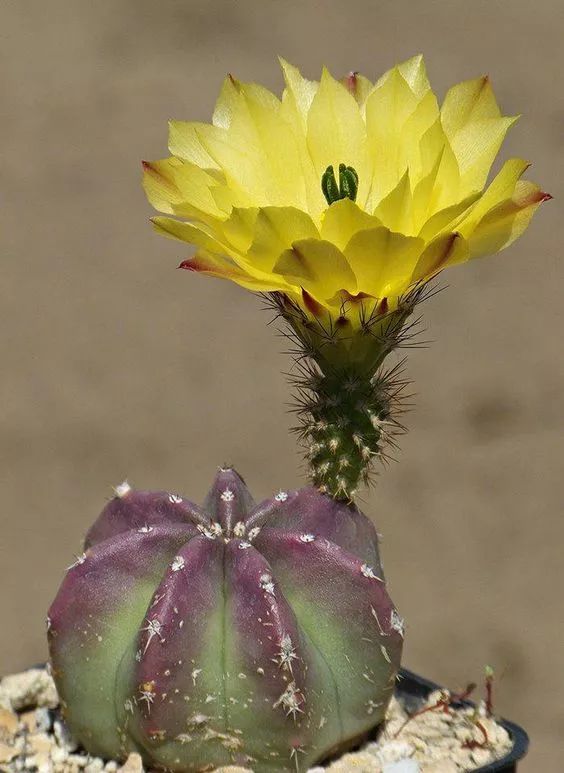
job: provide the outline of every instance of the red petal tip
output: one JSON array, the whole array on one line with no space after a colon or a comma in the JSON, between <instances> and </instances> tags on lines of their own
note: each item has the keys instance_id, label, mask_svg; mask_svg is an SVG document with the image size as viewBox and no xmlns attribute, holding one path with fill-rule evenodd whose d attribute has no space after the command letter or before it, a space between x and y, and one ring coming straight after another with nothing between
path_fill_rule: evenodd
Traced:
<instances>
[{"instance_id":1,"label":"red petal tip","mask_svg":"<svg viewBox=\"0 0 564 773\"><path fill-rule=\"evenodd\" d=\"M343 301L348 302L355 303L359 303L366 299L375 297L371 295L362 291L355 294L352 294L344 288L338 292Z\"/></svg>"},{"instance_id":2,"label":"red petal tip","mask_svg":"<svg viewBox=\"0 0 564 773\"><path fill-rule=\"evenodd\" d=\"M306 290L302 288L302 296L304 303L306 307L314 316L318 317L322 316L323 310L322 305L317 302Z\"/></svg>"},{"instance_id":3,"label":"red petal tip","mask_svg":"<svg viewBox=\"0 0 564 773\"><path fill-rule=\"evenodd\" d=\"M518 202L523 208L535 205L539 205L544 202L552 199L553 197L551 194L538 190L532 193L521 201Z\"/></svg>"},{"instance_id":4,"label":"red petal tip","mask_svg":"<svg viewBox=\"0 0 564 773\"><path fill-rule=\"evenodd\" d=\"M358 82L358 71L351 71L348 75L344 77L342 81L345 86L351 94L355 95L357 90Z\"/></svg>"}]
</instances>

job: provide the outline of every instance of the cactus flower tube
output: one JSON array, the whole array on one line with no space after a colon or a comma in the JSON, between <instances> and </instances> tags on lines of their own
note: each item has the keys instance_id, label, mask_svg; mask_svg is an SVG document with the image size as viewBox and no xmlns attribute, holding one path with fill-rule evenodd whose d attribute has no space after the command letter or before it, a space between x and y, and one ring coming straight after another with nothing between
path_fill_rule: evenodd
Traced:
<instances>
[{"instance_id":1,"label":"cactus flower tube","mask_svg":"<svg viewBox=\"0 0 564 773\"><path fill-rule=\"evenodd\" d=\"M256 506L241 478L231 469L220 469L202 508L169 492L141 492L122 485L88 533L83 554L70 567L49 613L49 638L52 666L65 715L74 735L91 753L119 760L138 750L148 766L180 771L203 770L232 763L248 765L258 772L302 769L361 736L383 719L399 667L404 626L386 591L374 525L355 507L336 501L312 488L280 493Z\"/></svg>"},{"instance_id":2,"label":"cactus flower tube","mask_svg":"<svg viewBox=\"0 0 564 773\"><path fill-rule=\"evenodd\" d=\"M444 269L504 249L523 233L540 203L550 197L534 183L521 179L529 164L521 158L509 158L488 183L489 171L507 132L516 119L502 115L487 76L453 85L440 106L429 84L422 57L415 57L391 69L374 84L355 72L339 82L325 69L318 83L305 79L296 68L282 60L285 87L281 100L262 86L226 78L211 123L170 122L169 158L144 164L144 186L150 202L164 215L152 219L158 232L196 246L195 255L180 264L185 269L230 280L252 291L268 295L298 346L303 371L297 383L300 423L312 482L335 497L352 501L360 483L368 481L374 459L386 458L386 447L400 431L396 370L382 371L382 360L410 334L406 324L415 306L427 293L426 283Z\"/></svg>"}]
</instances>

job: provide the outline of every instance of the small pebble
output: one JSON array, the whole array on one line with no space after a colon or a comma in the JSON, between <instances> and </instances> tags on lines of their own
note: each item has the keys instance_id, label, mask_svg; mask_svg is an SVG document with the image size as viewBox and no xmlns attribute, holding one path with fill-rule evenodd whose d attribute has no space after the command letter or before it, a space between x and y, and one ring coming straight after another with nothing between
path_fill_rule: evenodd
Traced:
<instances>
[{"instance_id":1,"label":"small pebble","mask_svg":"<svg viewBox=\"0 0 564 773\"><path fill-rule=\"evenodd\" d=\"M378 760L383 765L399 762L411 757L414 752L413 745L404 740L399 740L394 739L387 740L385 744L373 744L371 748Z\"/></svg>"},{"instance_id":2,"label":"small pebble","mask_svg":"<svg viewBox=\"0 0 564 773\"><path fill-rule=\"evenodd\" d=\"M131 753L122 767L118 768L118 773L143 773L143 765L141 756L137 753Z\"/></svg>"},{"instance_id":3,"label":"small pebble","mask_svg":"<svg viewBox=\"0 0 564 773\"><path fill-rule=\"evenodd\" d=\"M7 741L16 733L19 723L18 716L11 710L0 708L0 739Z\"/></svg>"},{"instance_id":4,"label":"small pebble","mask_svg":"<svg viewBox=\"0 0 564 773\"><path fill-rule=\"evenodd\" d=\"M84 767L85 773L101 773L104 767L104 764L102 760L98 758L91 758L90 762Z\"/></svg>"},{"instance_id":5,"label":"small pebble","mask_svg":"<svg viewBox=\"0 0 564 773\"><path fill-rule=\"evenodd\" d=\"M421 773L422 769L420 765L416 760L410 759L402 759L395 762L385 764L383 768L383 773Z\"/></svg>"},{"instance_id":6,"label":"small pebble","mask_svg":"<svg viewBox=\"0 0 564 773\"><path fill-rule=\"evenodd\" d=\"M440 760L442 761L428 763L424 764L422 768L422 773L458 773L459 769L457 765L453 762L448 760Z\"/></svg>"},{"instance_id":7,"label":"small pebble","mask_svg":"<svg viewBox=\"0 0 564 773\"><path fill-rule=\"evenodd\" d=\"M63 748L59 747L55 747L51 752L51 759L53 763L61 763L65 761L68 757L67 751Z\"/></svg>"},{"instance_id":8,"label":"small pebble","mask_svg":"<svg viewBox=\"0 0 564 773\"><path fill-rule=\"evenodd\" d=\"M42 732L46 733L50 731L52 726L52 716L50 710L46 708L38 708L35 712L35 718L38 732Z\"/></svg>"},{"instance_id":9,"label":"small pebble","mask_svg":"<svg viewBox=\"0 0 564 773\"><path fill-rule=\"evenodd\" d=\"M53 731L58 745L63 748L68 752L74 752L78 748L78 744L71 734L67 726L61 720L57 720L54 722Z\"/></svg>"},{"instance_id":10,"label":"small pebble","mask_svg":"<svg viewBox=\"0 0 564 773\"><path fill-rule=\"evenodd\" d=\"M11 761L15 757L18 755L18 751L14 746L7 744L3 742L0 742L0 763L7 763Z\"/></svg>"},{"instance_id":11,"label":"small pebble","mask_svg":"<svg viewBox=\"0 0 564 773\"><path fill-rule=\"evenodd\" d=\"M224 766L215 770L215 773L249 773L249 768L244 768L237 766Z\"/></svg>"},{"instance_id":12,"label":"small pebble","mask_svg":"<svg viewBox=\"0 0 564 773\"><path fill-rule=\"evenodd\" d=\"M27 742L29 748L33 754L48 755L50 751L54 746L53 741L50 737L43 733L35 734L28 737Z\"/></svg>"},{"instance_id":13,"label":"small pebble","mask_svg":"<svg viewBox=\"0 0 564 773\"><path fill-rule=\"evenodd\" d=\"M7 692L2 686L0 681L0 708L7 710L12 710L12 706L10 698Z\"/></svg>"},{"instance_id":14,"label":"small pebble","mask_svg":"<svg viewBox=\"0 0 564 773\"><path fill-rule=\"evenodd\" d=\"M382 773L382 767L374 757L368 752L359 751L351 754L346 754L342 757L330 765L328 769L332 773L348 773L353 770L356 773Z\"/></svg>"},{"instance_id":15,"label":"small pebble","mask_svg":"<svg viewBox=\"0 0 564 773\"><path fill-rule=\"evenodd\" d=\"M72 754L68 756L67 761L74 769L79 770L85 768L89 761L89 758L83 754L80 753L76 754ZM116 765L116 771L117 769L117 763Z\"/></svg>"},{"instance_id":16,"label":"small pebble","mask_svg":"<svg viewBox=\"0 0 564 773\"><path fill-rule=\"evenodd\" d=\"M35 711L31 710L21 713L19 716L19 720L21 725L25 730L26 732L31 734L37 732L37 724L36 715Z\"/></svg>"},{"instance_id":17,"label":"small pebble","mask_svg":"<svg viewBox=\"0 0 564 773\"><path fill-rule=\"evenodd\" d=\"M31 669L25 672L4 677L0 683L0 691L7 695L11 703L13 709L17 711L34 706L46 706L54 709L58 704L58 698L54 682L45 669Z\"/></svg>"}]
</instances>

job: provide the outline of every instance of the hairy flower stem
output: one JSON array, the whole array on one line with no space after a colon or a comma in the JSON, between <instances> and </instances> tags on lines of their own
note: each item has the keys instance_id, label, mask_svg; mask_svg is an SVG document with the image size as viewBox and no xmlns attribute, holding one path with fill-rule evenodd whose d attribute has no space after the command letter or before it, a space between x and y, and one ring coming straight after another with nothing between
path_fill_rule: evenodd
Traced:
<instances>
[{"instance_id":1,"label":"hairy flower stem","mask_svg":"<svg viewBox=\"0 0 564 773\"><path fill-rule=\"evenodd\" d=\"M395 446L394 438L406 430L398 420L402 410L402 394L408 381L401 379L402 363L388 370L381 367L372 376L361 368L349 365L341 369L327 369L324 373L314 359L299 364L300 375L294 378L297 400L296 412L299 418L299 425L296 429L306 446L306 456L310 478L316 486L336 499L353 501L360 486L369 484L375 461L384 462L389 458L389 448Z\"/></svg>"},{"instance_id":2,"label":"hairy flower stem","mask_svg":"<svg viewBox=\"0 0 564 773\"><path fill-rule=\"evenodd\" d=\"M338 326L328 328L305 320L302 315L286 303L278 306L279 315L289 324L290 332L286 333L296 346L290 353L296 357L296 364L290 376L296 396L294 411L300 420L295 429L305 446L309 478L316 487L336 499L353 502L360 487L370 483L376 463L388 461L390 448L396 448L395 437L406 432L399 419L405 408L404 391L409 382L402 377L404 360L387 369L383 363L388 354L406 342L412 335L406 323L420 294L395 312L377 320L367 320L363 327L353 335L344 335Z\"/></svg>"},{"instance_id":3,"label":"hairy flower stem","mask_svg":"<svg viewBox=\"0 0 564 773\"><path fill-rule=\"evenodd\" d=\"M385 458L385 447L391 436L398 428L393 409L393 383L384 377L367 378L354 369L348 371L319 376L311 380L316 384L309 386L309 396L302 396L301 415L302 423L301 432L309 446L307 454L311 479L320 490L328 492L335 498L353 500L361 483L368 483L373 460Z\"/></svg>"},{"instance_id":4,"label":"hairy flower stem","mask_svg":"<svg viewBox=\"0 0 564 773\"><path fill-rule=\"evenodd\" d=\"M268 299L290 328L286 334L295 346L290 353L296 357L296 365L289 377L295 389L296 403L294 410L300 422L295 429L305 445L309 477L316 487L336 499L352 502L361 486L369 483L376 463L389 460L389 449L397 447L393 438L406 431L398 419L405 408L404 389L409 382L402 378L403 361L388 369L382 363L394 349L405 345L413 336L413 324L408 324L408 320L418 302L429 295L429 287L420 286L401 301L396 310L364 319L359 313L360 323L356 330L347 329L346 318L311 319L286 298L274 294Z\"/></svg>"}]
</instances>

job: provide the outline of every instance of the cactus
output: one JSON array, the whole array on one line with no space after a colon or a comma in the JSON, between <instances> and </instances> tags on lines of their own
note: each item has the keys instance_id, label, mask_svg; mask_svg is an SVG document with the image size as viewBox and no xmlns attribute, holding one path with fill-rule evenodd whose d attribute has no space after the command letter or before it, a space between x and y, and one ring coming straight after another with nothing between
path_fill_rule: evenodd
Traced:
<instances>
[{"instance_id":1,"label":"cactus","mask_svg":"<svg viewBox=\"0 0 564 773\"><path fill-rule=\"evenodd\" d=\"M49 613L48 626L53 672L66 718L77 739L93 754L120 760L133 750L141 753L147 765L180 771L205 770L224 764L247 764L256 771L301 770L356 740L383 720L399 666L404 626L386 591L374 525L354 506L333 499L310 486L294 492L282 492L256 506L240 476L233 469L220 469L202 508L169 492L138 492L123 484L87 534L84 553L72 564Z\"/></svg>"},{"instance_id":2,"label":"cactus","mask_svg":"<svg viewBox=\"0 0 564 773\"><path fill-rule=\"evenodd\" d=\"M54 675L70 728L88 751L119 759L136 750L151 767L182 771L211 769L215 764L248 764L256 771L298 770L352 744L383 720L400 662L404 626L386 592L375 529L353 503L359 487L369 481L376 460L384 460L403 428L399 418L405 407L401 363L385 370L384 359L412 338L414 308L433 292L431 282L446 268L505 248L524 230L539 205L551 197L534 184L520 179L528 163L511 158L486 187L494 154L513 119L502 116L487 78L454 85L440 109L419 56L392 68L373 85L355 73L339 82L325 69L319 83L304 79L296 68L282 61L286 87L281 101L260 86L226 78L211 124L170 122L170 158L143 163L145 191L160 215L152 220L158 233L195 245L196 251L180 268L227 279L263 296L276 312L293 344L298 432L306 447L311 486L255 505L241 478L231 469L221 469L202 508L168 492L136 492L123 484L86 537L85 551L70 568L49 615L49 639Z\"/></svg>"}]
</instances>

